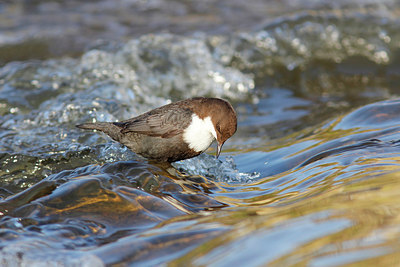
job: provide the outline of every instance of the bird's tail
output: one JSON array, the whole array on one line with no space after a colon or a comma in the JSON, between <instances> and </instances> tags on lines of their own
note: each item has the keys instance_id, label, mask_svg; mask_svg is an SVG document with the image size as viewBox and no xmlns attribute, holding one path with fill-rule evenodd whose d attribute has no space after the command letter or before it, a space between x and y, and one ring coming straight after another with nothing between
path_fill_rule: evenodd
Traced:
<instances>
[{"instance_id":1,"label":"bird's tail","mask_svg":"<svg viewBox=\"0 0 400 267\"><path fill-rule=\"evenodd\" d=\"M117 141L120 141L122 135L121 130L121 128L114 124L109 122L100 122L96 123L87 123L76 125L76 127L83 129L98 130L103 132L110 136L113 139Z\"/></svg>"}]
</instances>

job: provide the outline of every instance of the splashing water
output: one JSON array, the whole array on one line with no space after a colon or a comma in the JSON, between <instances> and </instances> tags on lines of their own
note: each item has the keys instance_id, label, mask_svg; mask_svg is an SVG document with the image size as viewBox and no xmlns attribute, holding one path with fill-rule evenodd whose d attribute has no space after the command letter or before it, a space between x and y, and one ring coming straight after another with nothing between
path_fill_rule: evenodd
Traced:
<instances>
[{"instance_id":1,"label":"splashing water","mask_svg":"<svg viewBox=\"0 0 400 267\"><path fill-rule=\"evenodd\" d=\"M0 262L4 265L47 265L106 266L115 264L170 265L270 265L274 266L305 265L387 265L398 261L399 159L399 76L398 67L399 37L398 4L387 1L376 3L369 1L331 3L310 1L265 3L229 1L207 10L210 3L149 1L126 2L122 4L132 20L159 13L158 4L167 6L174 16L155 16L170 20L171 25L194 26L193 21L202 20L209 29L222 17L234 17L242 26L256 23L256 29L235 32L226 26L216 30L227 34L144 34L129 40L93 45L79 57L33 61L10 62L0 68ZM238 131L225 145L220 159L206 153L171 165L152 164L100 133L77 130L74 125L84 122L123 120L176 100L200 95L228 98L238 112ZM39 3L38 8L25 15L27 21L37 21L37 13L53 10L54 15L64 3ZM100 6L109 11L121 6L102 1L93 3L80 3L80 11L95 8L97 15ZM18 40L0 26L0 57L8 51L4 44ZM117 34L138 30L122 18L111 31ZM248 12L259 15L250 22L239 15ZM73 18L65 32L67 37L75 27ZM84 24L89 21L103 23L99 16L95 19L77 20ZM70 7L62 9L70 15L75 3L70 1ZM228 8L222 16L214 15L222 8ZM265 17L281 7L285 6L282 12ZM46 23L47 34L53 33L50 23ZM130 6L142 7L140 14ZM1 25L11 25L0 17Z\"/></svg>"}]
</instances>

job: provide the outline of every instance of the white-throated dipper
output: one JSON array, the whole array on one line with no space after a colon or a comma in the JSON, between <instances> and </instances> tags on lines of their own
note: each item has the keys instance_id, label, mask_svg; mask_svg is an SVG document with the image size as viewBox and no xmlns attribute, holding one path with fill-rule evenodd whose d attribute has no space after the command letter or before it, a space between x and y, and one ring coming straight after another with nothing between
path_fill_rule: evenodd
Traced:
<instances>
[{"instance_id":1,"label":"white-throated dipper","mask_svg":"<svg viewBox=\"0 0 400 267\"><path fill-rule=\"evenodd\" d=\"M197 156L203 152L210 146L215 138L218 143L216 157L220 154L222 146L226 140L232 136L236 131L237 127L237 118L234 110L230 103L222 99L214 98L197 97L190 99L184 100L169 104L155 109L133 118L119 122L108 122L88 123L77 125L78 128L99 130L105 133L115 140L126 146L134 152L148 159L161 162L173 162Z\"/></svg>"}]
</instances>

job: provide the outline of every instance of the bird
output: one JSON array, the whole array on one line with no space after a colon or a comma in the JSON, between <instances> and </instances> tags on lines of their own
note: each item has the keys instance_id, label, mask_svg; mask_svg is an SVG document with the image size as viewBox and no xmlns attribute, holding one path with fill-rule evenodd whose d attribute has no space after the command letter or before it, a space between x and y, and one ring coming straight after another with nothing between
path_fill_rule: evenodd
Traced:
<instances>
[{"instance_id":1,"label":"bird","mask_svg":"<svg viewBox=\"0 0 400 267\"><path fill-rule=\"evenodd\" d=\"M133 118L117 122L106 122L86 123L75 126L82 129L97 130L106 133L114 140L124 145L134 152L151 161L160 162L173 162L191 158L199 155L207 149L215 139L217 142L216 159L220 155L223 144L237 131L237 116L235 111L231 104L227 101L219 98L199 97L183 100L165 105L152 110Z\"/></svg>"}]
</instances>

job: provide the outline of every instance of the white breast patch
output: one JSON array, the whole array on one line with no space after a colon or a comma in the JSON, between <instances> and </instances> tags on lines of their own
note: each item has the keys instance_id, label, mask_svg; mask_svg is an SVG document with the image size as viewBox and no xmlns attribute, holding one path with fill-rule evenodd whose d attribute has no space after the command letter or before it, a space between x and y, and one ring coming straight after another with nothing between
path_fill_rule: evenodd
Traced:
<instances>
[{"instance_id":1,"label":"white breast patch","mask_svg":"<svg viewBox=\"0 0 400 267\"><path fill-rule=\"evenodd\" d=\"M202 152L206 150L211 144L213 140L217 138L216 132L213 124L210 117L208 117L201 119L195 114L193 114L191 123L188 128L184 131L183 136L183 140L187 143L189 147L197 152Z\"/></svg>"}]
</instances>

